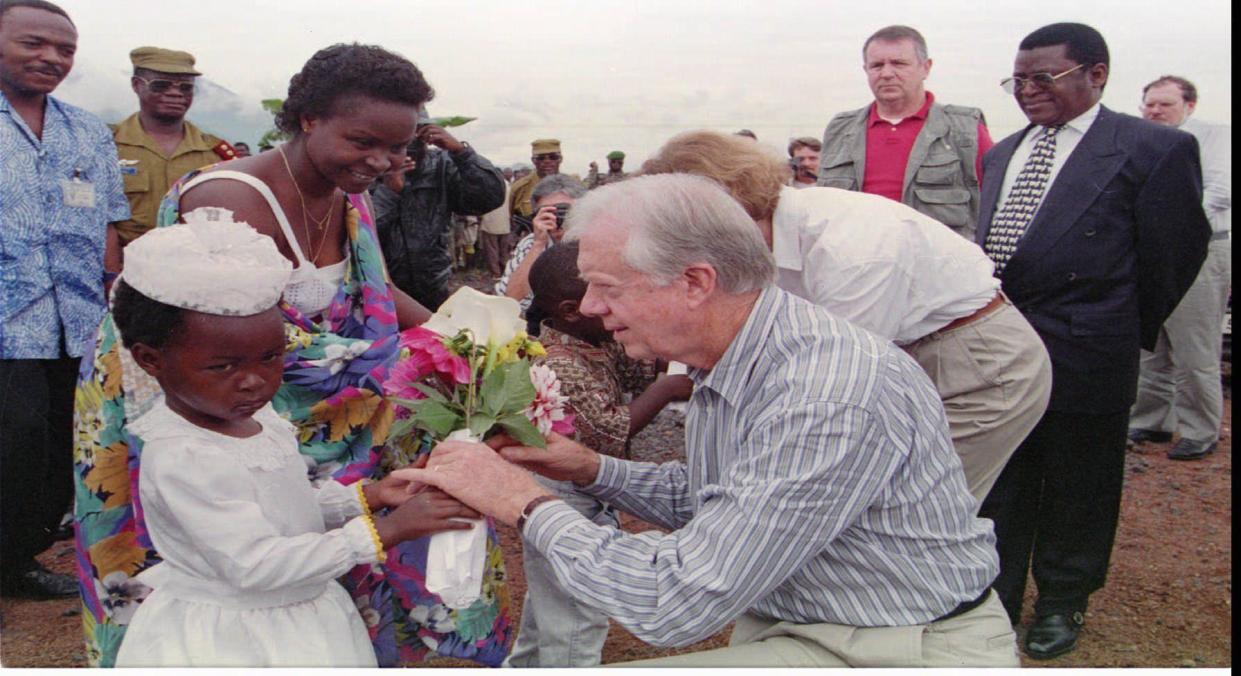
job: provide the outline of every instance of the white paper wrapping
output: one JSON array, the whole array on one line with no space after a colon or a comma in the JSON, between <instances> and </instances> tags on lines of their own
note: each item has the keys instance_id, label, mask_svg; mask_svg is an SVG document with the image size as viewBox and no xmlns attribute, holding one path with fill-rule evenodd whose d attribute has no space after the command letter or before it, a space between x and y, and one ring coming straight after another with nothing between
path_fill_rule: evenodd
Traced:
<instances>
[{"instance_id":1,"label":"white paper wrapping","mask_svg":"<svg viewBox=\"0 0 1241 676\"><path fill-rule=\"evenodd\" d=\"M487 544L487 531L485 520L467 520L473 525L469 530L449 531L432 534L428 549L426 575L426 590L439 595L446 606L456 609L467 608L480 598ZM467 430L457 430L449 435L446 439L457 441L481 441Z\"/></svg>"}]
</instances>

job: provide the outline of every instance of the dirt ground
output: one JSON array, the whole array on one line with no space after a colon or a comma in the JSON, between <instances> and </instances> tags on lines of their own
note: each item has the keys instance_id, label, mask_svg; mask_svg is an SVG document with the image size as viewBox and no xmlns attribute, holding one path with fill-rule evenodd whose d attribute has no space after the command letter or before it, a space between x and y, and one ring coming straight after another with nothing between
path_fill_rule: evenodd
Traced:
<instances>
[{"instance_id":1,"label":"dirt ground","mask_svg":"<svg viewBox=\"0 0 1241 676\"><path fill-rule=\"evenodd\" d=\"M1025 666L1118 667L1231 667L1231 513L1231 393L1228 389L1220 450L1200 462L1173 462L1164 457L1168 445L1143 445L1128 452L1122 513L1107 586L1094 595L1077 651L1047 663L1022 659ZM0 598L0 664L6 667L85 667L79 602L75 600L33 601ZM665 412L633 442L635 459L654 461L676 460L684 451L681 417ZM648 646L614 623L603 652L604 664L722 647L727 641L727 629L704 642L676 651ZM501 529L515 612L519 614L525 583L521 568L520 540L512 529ZM73 573L72 542L63 540L42 555L39 560L56 572ZM651 529L650 525L627 517L622 527L633 532ZM459 666L442 659L427 666Z\"/></svg>"}]
</instances>

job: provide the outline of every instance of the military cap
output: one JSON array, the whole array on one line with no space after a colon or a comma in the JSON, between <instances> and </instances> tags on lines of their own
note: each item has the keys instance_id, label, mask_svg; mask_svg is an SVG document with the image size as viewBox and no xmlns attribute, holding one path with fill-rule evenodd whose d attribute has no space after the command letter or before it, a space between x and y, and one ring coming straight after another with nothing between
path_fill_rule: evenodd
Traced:
<instances>
[{"instance_id":1,"label":"military cap","mask_svg":"<svg viewBox=\"0 0 1241 676\"><path fill-rule=\"evenodd\" d=\"M532 153L535 155L547 153L557 153L561 151L559 139L538 139L532 142Z\"/></svg>"},{"instance_id":2,"label":"military cap","mask_svg":"<svg viewBox=\"0 0 1241 676\"><path fill-rule=\"evenodd\" d=\"M625 159L625 153L621 151L617 150L611 152L606 155L606 159L611 160L621 160Z\"/></svg>"},{"instance_id":3,"label":"military cap","mask_svg":"<svg viewBox=\"0 0 1241 676\"><path fill-rule=\"evenodd\" d=\"M134 67L163 73L176 74L185 74L197 76L202 74L194 69L195 58L187 52L172 50L150 46L143 46L130 51L130 60Z\"/></svg>"}]
</instances>

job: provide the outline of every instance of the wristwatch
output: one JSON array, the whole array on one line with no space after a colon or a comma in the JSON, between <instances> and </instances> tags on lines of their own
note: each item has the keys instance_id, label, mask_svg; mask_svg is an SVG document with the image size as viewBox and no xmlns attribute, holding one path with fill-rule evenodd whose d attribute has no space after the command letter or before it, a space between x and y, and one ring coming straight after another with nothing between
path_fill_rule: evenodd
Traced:
<instances>
[{"instance_id":1,"label":"wristwatch","mask_svg":"<svg viewBox=\"0 0 1241 676\"><path fill-rule=\"evenodd\" d=\"M525 523L527 519L537 507L547 502L561 499L553 495L541 495L531 500L523 509L516 523L516 528L519 533L523 532Z\"/></svg>"}]
</instances>

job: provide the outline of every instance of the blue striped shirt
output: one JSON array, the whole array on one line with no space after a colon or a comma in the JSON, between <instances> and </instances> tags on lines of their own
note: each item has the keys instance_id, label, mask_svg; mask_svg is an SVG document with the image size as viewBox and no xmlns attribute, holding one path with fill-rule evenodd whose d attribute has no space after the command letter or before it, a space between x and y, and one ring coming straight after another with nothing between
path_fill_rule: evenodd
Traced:
<instances>
[{"instance_id":1,"label":"blue striped shirt","mask_svg":"<svg viewBox=\"0 0 1241 676\"><path fill-rule=\"evenodd\" d=\"M107 223L128 219L131 213L122 186L117 152L110 129L93 114L47 96L42 136L38 138L0 92L0 359L51 359L59 357L62 343L69 356L80 357L93 339L105 310L103 261ZM94 186L93 206L66 206L61 183L76 177Z\"/></svg>"},{"instance_id":2,"label":"blue striped shirt","mask_svg":"<svg viewBox=\"0 0 1241 676\"><path fill-rule=\"evenodd\" d=\"M831 623L855 626L899 626L924 624L983 593L998 572L991 522L977 518L937 392L917 363L889 343L781 290L770 288L761 294L745 324L718 363L710 371L690 370L696 385L686 416L686 463L637 463L604 456L596 482L582 490L674 532L632 534L593 524L564 503L552 502L534 511L525 528L525 538L551 562L558 578L576 599L607 614L644 641L657 645L685 645L712 635L743 612L798 623Z\"/></svg>"}]
</instances>

